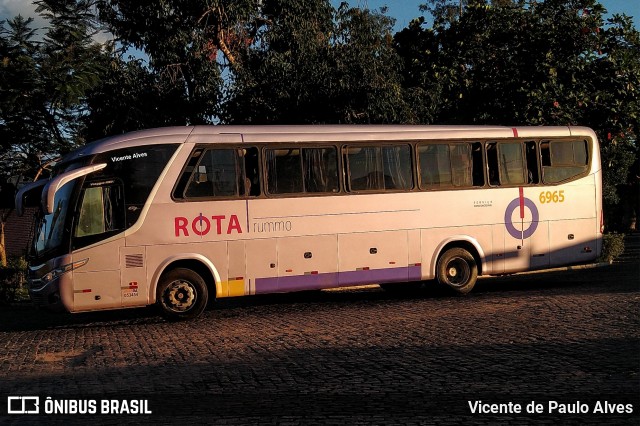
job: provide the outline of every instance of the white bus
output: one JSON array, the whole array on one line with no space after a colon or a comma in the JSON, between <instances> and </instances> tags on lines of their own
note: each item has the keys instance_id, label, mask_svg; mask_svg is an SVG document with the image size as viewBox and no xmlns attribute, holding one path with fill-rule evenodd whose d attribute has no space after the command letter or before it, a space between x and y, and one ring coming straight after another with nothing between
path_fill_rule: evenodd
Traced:
<instances>
[{"instance_id":1,"label":"white bus","mask_svg":"<svg viewBox=\"0 0 640 426\"><path fill-rule=\"evenodd\" d=\"M472 290L478 275L497 275L593 261L600 254L603 219L600 155L595 132L585 127L392 126L197 126L153 129L107 138L87 145L60 160L51 179L35 182L16 194L18 214L28 205L41 205L30 256L29 282L31 299L38 305L62 306L71 313L157 304L165 315L178 319L192 318L202 313L209 299L377 283L388 289L411 281L436 280L463 294Z\"/></svg>"}]
</instances>

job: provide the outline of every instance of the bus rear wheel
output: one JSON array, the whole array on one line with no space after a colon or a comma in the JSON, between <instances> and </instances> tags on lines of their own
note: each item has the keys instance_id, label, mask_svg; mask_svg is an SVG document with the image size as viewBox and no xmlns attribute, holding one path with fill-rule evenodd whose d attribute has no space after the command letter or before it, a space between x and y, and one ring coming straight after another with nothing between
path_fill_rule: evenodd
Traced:
<instances>
[{"instance_id":1,"label":"bus rear wheel","mask_svg":"<svg viewBox=\"0 0 640 426\"><path fill-rule=\"evenodd\" d=\"M157 303L162 313L167 319L176 320L186 320L195 318L201 314L207 306L208 296L208 290L205 282L201 276L192 270L184 268L176 268L163 275L158 286L157 295Z\"/></svg>"},{"instance_id":2,"label":"bus rear wheel","mask_svg":"<svg viewBox=\"0 0 640 426\"><path fill-rule=\"evenodd\" d=\"M439 283L447 286L455 292L459 294L466 294L470 292L475 285L478 274L477 264L472 254L462 248L457 247L447 250L439 259L437 265L436 277Z\"/></svg>"}]
</instances>

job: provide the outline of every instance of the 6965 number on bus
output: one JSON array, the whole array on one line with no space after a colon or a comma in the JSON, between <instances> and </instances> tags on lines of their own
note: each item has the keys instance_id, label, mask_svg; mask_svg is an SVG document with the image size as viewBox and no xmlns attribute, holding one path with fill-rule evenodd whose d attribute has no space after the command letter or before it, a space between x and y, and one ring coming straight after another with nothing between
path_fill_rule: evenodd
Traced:
<instances>
[{"instance_id":1,"label":"6965 number on bus","mask_svg":"<svg viewBox=\"0 0 640 426\"><path fill-rule=\"evenodd\" d=\"M560 203L564 202L565 198L564 193L564 189L559 191L544 191L540 193L539 199L542 204L549 203Z\"/></svg>"}]
</instances>

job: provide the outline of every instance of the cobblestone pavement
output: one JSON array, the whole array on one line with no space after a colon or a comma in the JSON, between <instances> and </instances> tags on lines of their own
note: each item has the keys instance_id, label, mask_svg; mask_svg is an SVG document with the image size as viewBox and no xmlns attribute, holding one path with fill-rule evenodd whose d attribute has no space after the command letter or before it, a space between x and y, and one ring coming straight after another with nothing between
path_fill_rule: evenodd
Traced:
<instances>
[{"instance_id":1,"label":"cobblestone pavement","mask_svg":"<svg viewBox=\"0 0 640 426\"><path fill-rule=\"evenodd\" d=\"M49 314L24 305L0 309L0 423L81 423L120 424L126 422L165 424L173 423L246 424L556 424L638 424L640 420L640 237L628 240L629 252L621 262L603 267L482 279L468 297L452 297L433 290L416 294L392 294L371 286L359 290L303 293L220 300L199 320L182 323L165 322L148 309L75 315ZM56 399L97 400L112 398L147 399L152 415L36 416L7 415L7 395L31 395ZM472 414L469 401L521 405L522 413ZM591 413L599 402L605 406L605 401L633 410L632 414ZM542 414L527 414L526 407L531 401L541 404ZM564 414L586 409L590 414Z\"/></svg>"}]
</instances>

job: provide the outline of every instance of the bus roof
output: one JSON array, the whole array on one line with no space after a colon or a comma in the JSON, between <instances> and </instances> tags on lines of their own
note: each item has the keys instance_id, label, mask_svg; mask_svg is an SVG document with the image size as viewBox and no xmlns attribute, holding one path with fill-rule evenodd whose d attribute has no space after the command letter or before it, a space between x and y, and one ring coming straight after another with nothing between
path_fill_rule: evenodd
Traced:
<instances>
[{"instance_id":1,"label":"bus roof","mask_svg":"<svg viewBox=\"0 0 640 426\"><path fill-rule=\"evenodd\" d=\"M123 148L160 144L205 143L230 143L340 141L345 142L375 140L430 140L460 138L489 138L536 137L591 136L595 137L592 130L585 127L552 126L544 127L470 126L428 125L202 125L198 126L167 127L142 130L104 138L88 144L66 155L60 162L65 163L82 157Z\"/></svg>"}]
</instances>

